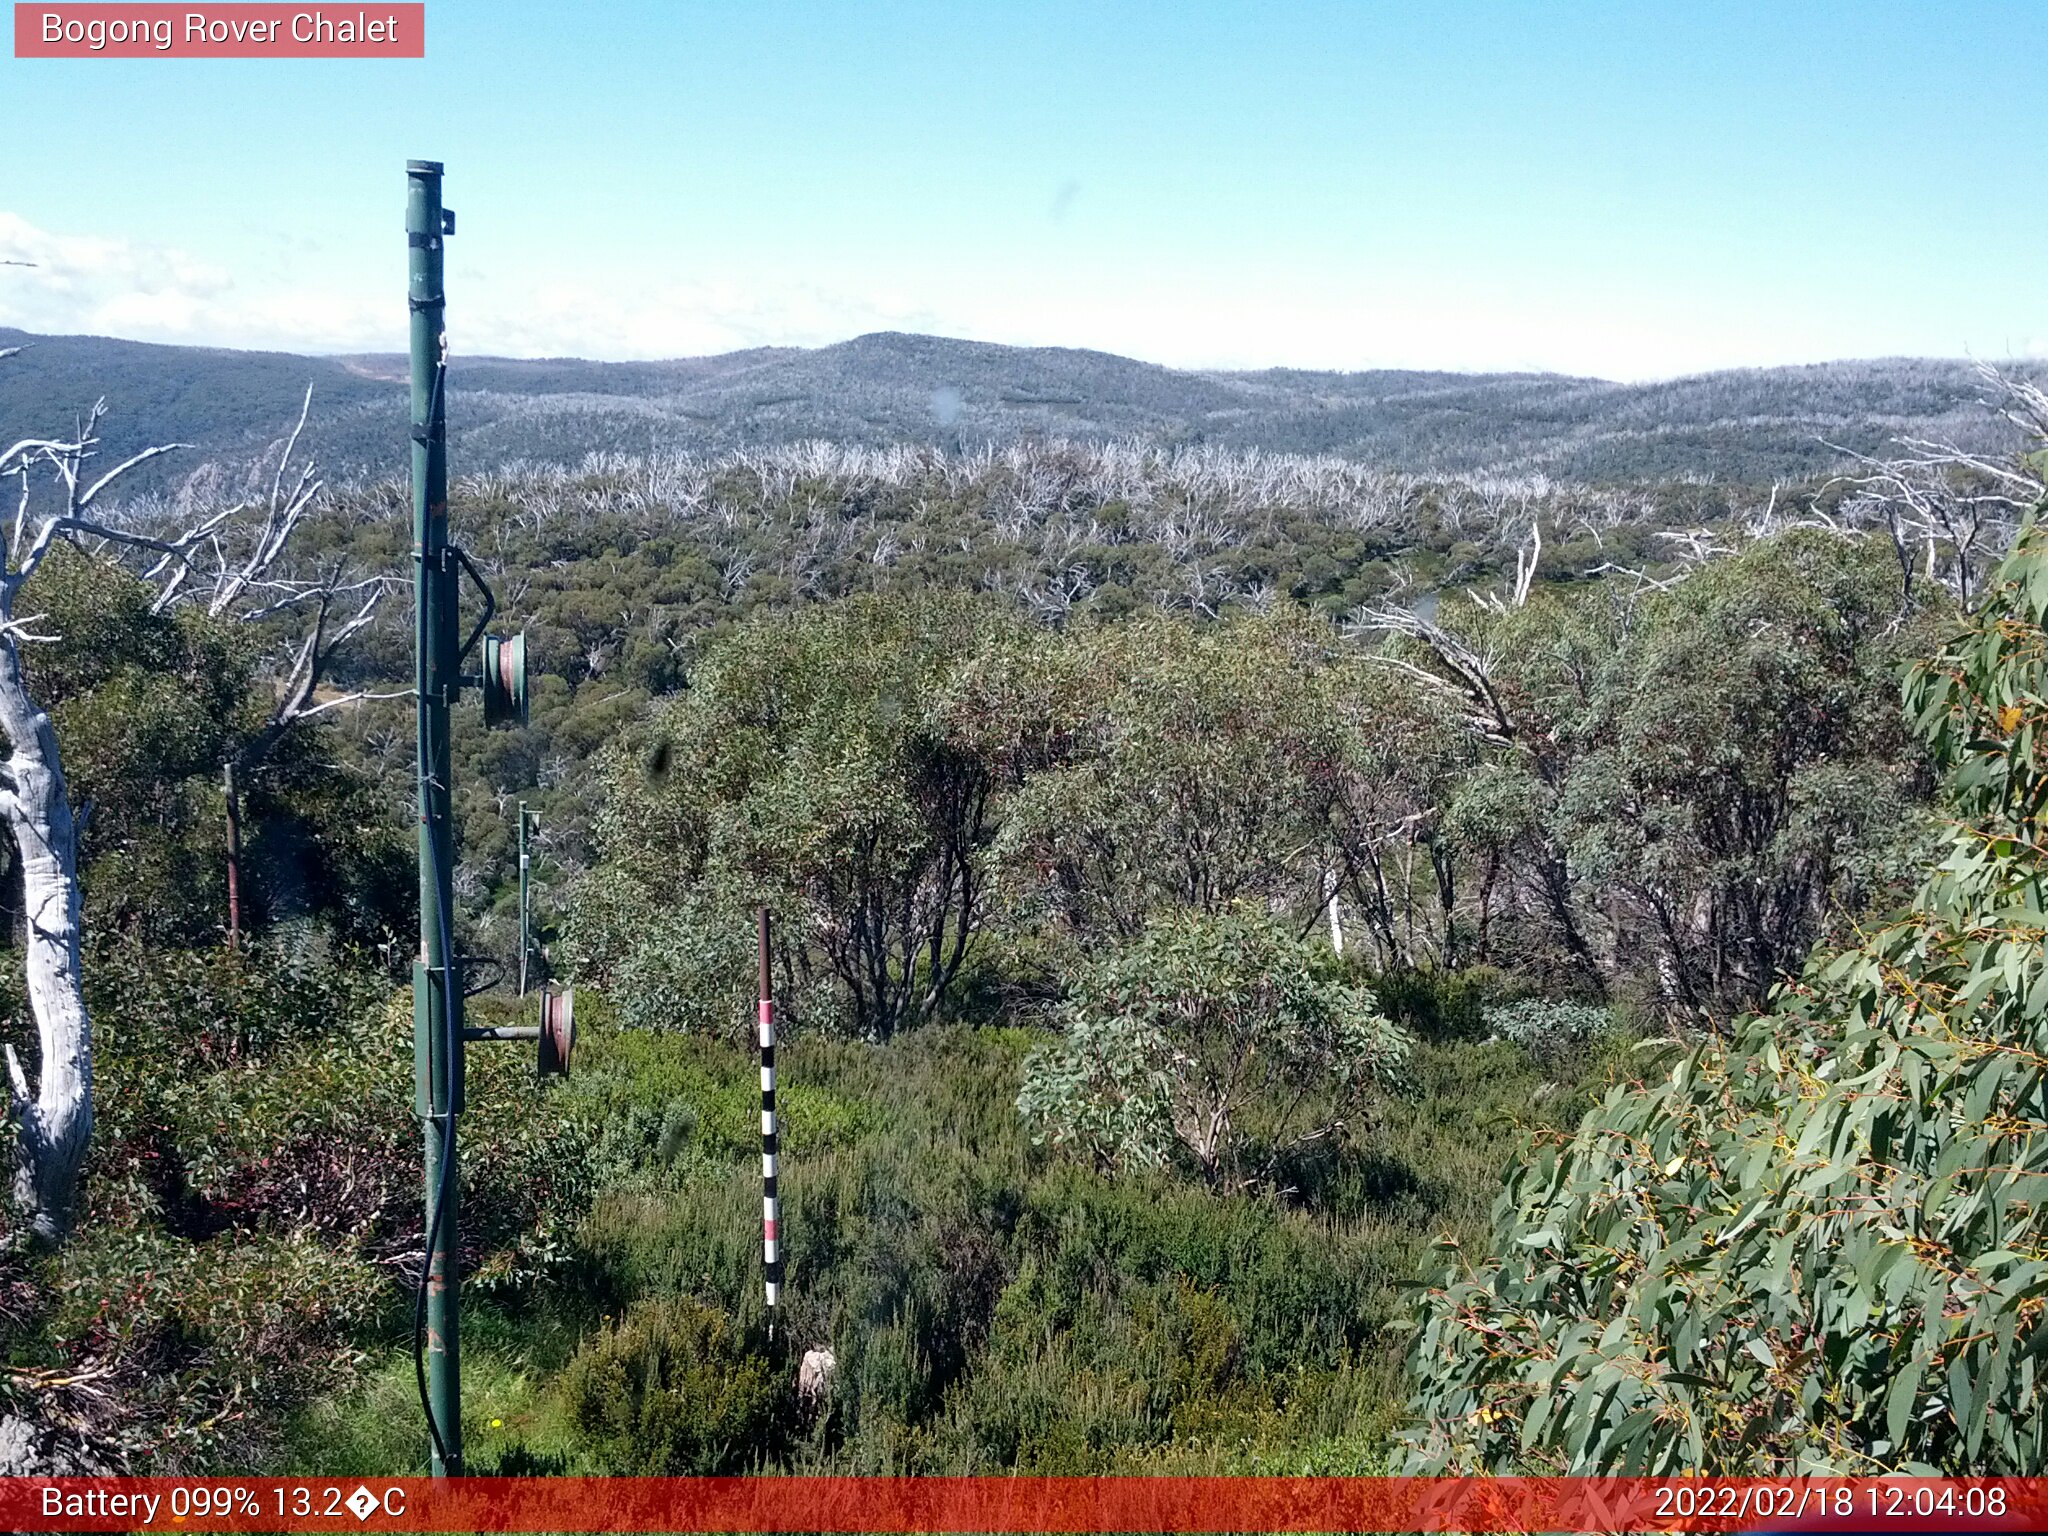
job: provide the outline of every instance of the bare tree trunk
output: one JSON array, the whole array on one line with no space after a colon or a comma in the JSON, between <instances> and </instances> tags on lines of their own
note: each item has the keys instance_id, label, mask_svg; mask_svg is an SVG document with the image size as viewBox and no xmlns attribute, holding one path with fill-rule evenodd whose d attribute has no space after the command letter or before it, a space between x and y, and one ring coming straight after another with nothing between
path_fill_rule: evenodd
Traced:
<instances>
[{"instance_id":1,"label":"bare tree trunk","mask_svg":"<svg viewBox=\"0 0 2048 1536\"><path fill-rule=\"evenodd\" d=\"M0 803L21 859L24 887L24 957L30 1006L38 1031L40 1058L34 1095L12 1046L7 1049L11 1096L20 1123L14 1196L36 1244L53 1247L65 1238L73 1220L75 1190L92 1128L90 1025L82 989L80 888L77 878L76 830L51 721L28 695L14 633L0 631L0 727L11 750L5 765L12 784Z\"/></svg>"}]
</instances>

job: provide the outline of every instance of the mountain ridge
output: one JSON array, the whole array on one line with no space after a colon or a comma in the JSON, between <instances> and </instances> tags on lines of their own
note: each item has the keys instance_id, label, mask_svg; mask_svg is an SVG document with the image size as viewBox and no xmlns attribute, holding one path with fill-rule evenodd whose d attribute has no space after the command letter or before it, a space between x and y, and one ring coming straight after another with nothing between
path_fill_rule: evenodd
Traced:
<instances>
[{"instance_id":1,"label":"mountain ridge","mask_svg":"<svg viewBox=\"0 0 2048 1536\"><path fill-rule=\"evenodd\" d=\"M1986 448L2002 440L1975 365L1955 359L1886 358L1712 372L1640 384L1544 372L1465 373L1433 370L1180 370L1089 348L1022 347L884 330L817 348L769 347L654 361L457 356L450 377L451 452L459 471L526 461L575 463L591 452L712 452L812 438L867 444L910 442L955 449L1041 438L1121 438L1295 454L1330 454L1420 473L1513 474L1598 482L1682 477L1760 482L1827 473L1849 453L1878 453L1896 437L1953 438ZM192 443L200 456L230 460L258 453L288 427L309 384L315 393L308 442L339 475L402 473L407 359L391 353L305 355L0 330L0 345L24 348L0 366L0 431L47 431L101 395L113 409L104 432L109 455L168 437Z\"/></svg>"}]
</instances>

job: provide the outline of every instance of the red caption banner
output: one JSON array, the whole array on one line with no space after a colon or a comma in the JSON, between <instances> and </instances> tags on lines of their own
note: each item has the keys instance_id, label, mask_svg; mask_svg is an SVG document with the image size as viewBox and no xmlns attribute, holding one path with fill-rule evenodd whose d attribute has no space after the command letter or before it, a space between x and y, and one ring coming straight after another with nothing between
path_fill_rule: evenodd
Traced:
<instances>
[{"instance_id":1,"label":"red caption banner","mask_svg":"<svg viewBox=\"0 0 2048 1536\"><path fill-rule=\"evenodd\" d=\"M155 3L15 4L15 56L55 58L424 58L425 3L377 3L366 5L296 5L267 3L235 3L189 6Z\"/></svg>"},{"instance_id":2,"label":"red caption banner","mask_svg":"<svg viewBox=\"0 0 2048 1536\"><path fill-rule=\"evenodd\" d=\"M878 1477L323 1479L0 1479L0 1528L18 1532L105 1531L624 1532L1047 1533L1156 1532L1979 1532L2048 1530L2048 1479L1558 1478L1025 1477Z\"/></svg>"}]
</instances>

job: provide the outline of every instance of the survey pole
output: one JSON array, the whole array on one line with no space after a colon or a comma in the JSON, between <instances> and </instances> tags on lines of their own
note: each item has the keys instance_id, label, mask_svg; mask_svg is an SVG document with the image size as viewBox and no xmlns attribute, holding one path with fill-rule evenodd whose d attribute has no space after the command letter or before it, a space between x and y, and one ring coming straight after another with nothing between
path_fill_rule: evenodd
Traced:
<instances>
[{"instance_id":1,"label":"survey pole","mask_svg":"<svg viewBox=\"0 0 2048 1536\"><path fill-rule=\"evenodd\" d=\"M779 1192L779 1142L776 1099L775 1014L771 972L771 912L765 905L758 910L757 936L759 995L757 1016L762 1100L763 1248L764 1297L768 1340L774 1339L783 1270Z\"/></svg>"},{"instance_id":2,"label":"survey pole","mask_svg":"<svg viewBox=\"0 0 2048 1536\"><path fill-rule=\"evenodd\" d=\"M430 1426L431 1470L436 1477L461 1475L458 1219L460 1188L456 1123L462 1104L461 988L452 952L454 847L451 807L451 707L458 689L458 574L448 535L446 437L446 350L443 240L454 224L442 203L442 165L414 160L407 165L413 538L416 585L416 675L421 949L414 970L416 1107L423 1123L427 1214L423 1362Z\"/></svg>"}]
</instances>

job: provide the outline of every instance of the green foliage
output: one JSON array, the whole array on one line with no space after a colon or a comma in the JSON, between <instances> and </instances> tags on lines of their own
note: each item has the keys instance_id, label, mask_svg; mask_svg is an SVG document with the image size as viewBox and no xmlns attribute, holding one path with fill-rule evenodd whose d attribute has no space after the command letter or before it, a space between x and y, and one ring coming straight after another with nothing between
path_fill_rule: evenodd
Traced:
<instances>
[{"instance_id":1,"label":"green foliage","mask_svg":"<svg viewBox=\"0 0 2048 1536\"><path fill-rule=\"evenodd\" d=\"M1476 966L1452 971L1439 971L1405 967L1384 972L1373 979L1371 987L1379 1011L1396 1024L1432 1042L1478 1040L1488 1033L1486 1026L1488 1006L1515 986L1505 974L1491 967Z\"/></svg>"},{"instance_id":2,"label":"green foliage","mask_svg":"<svg viewBox=\"0 0 2048 1536\"><path fill-rule=\"evenodd\" d=\"M1571 1114L1623 1051L1603 1008L1515 998L1645 994L1713 1018L1762 995L1814 941L1893 901L1924 842L1929 755L1896 725L1890 671L1927 638L1877 545L1804 535L1767 541L1659 596L1568 580L1595 561L1654 562L1656 528L1726 515L1719 490L1555 491L1542 505L1555 531L1591 512L1608 542L1552 538L1535 600L1501 612L1449 600L1436 616L1476 646L1513 724L1505 745L1479 740L1440 690L1326 621L1405 582L1481 584L1505 565L1504 528L1475 487L1324 465L1048 447L1006 457L764 455L682 467L606 462L473 481L457 494L545 673L527 730L458 733L466 949L509 951L510 797L530 793L546 821L542 868L575 877L564 951L586 985L577 1079L541 1089L522 1050L471 1053L467 1240L481 1381L509 1424L475 1424L480 1467L614 1469L1379 1471L1400 1405L1390 1321L1426 1229L1475 1248L1519 1120ZM60 1266L0 1269L0 1322L22 1367L102 1365L137 1445L161 1465L256 1464L281 1452L249 1423L332 1387L346 1423L411 1414L402 1277L420 1216L406 1011L388 1005L360 959L406 917L410 740L394 705L293 736L245 783L252 936L239 952L201 947L222 921L220 768L265 712L264 637L148 610L138 585L67 553L33 594L67 642L31 655L92 810L85 851L103 1108L85 1237ZM1964 1464L1978 1407L2022 1401L2034 1266L2020 1077L1988 1081L1967 1028L1954 1048L1859 1043L1863 1085L1823 1070L1847 1051L1815 1024L1807 1056L1710 1046L1677 1078L1611 1099L1598 1137L1517 1175L1509 1200L1556 1229L1505 1315L1541 1335L1562 1407L1528 1436L1536 1467L1638 1462L1647 1391L1704 1424L1703 1464L1796 1464L1811 1434L1881 1460ZM776 987L796 1028L783 1057L788 1342L831 1344L842 1365L831 1403L801 1425L785 1418L790 1360L760 1342L758 1094L748 1050L754 905L777 913ZM1955 958L2003 922L2008 890L1922 955L1874 947L1874 974L1822 979L1772 1027L1774 1043L1852 998L1925 974L1943 1021L1985 966L2034 985L2015 944ZM1471 1351L1433 1377L1431 1454L1490 1466L1533 1381L1462 1335L1453 1309L1426 1348ZM2016 723L1935 743L1960 783L2033 729L2040 684L1957 671ZM403 533L387 488L365 488L315 532L327 555L398 567ZM1725 1230L1761 1197L1831 1222L1832 1250L1758 1206L1730 1281L1703 1239L1662 1270L1665 1234ZM1886 1267L1861 1342L1834 1361L1798 1353L1856 1309L1849 1269ZM394 610L335 681L402 678L408 640ZM2013 1352L1930 1327L2011 1299ZM1965 1065L1976 1072L1943 1142L1913 1119ZM1035 1147L1018 1105L1105 1166L1080 1166ZM1861 1183L1801 1184L1866 1137ZM1348 950L1376 979L1340 967L1321 939L1332 893ZM1785 1107L1793 1083L1836 1119L1819 1131ZM1697 1311L1688 1372L1658 1340ZM1982 1183L1979 1152L2017 1168L2012 1193ZM365 1432L346 1442L368 1465L402 1442ZM1185 1158L1208 1188L1142 1166ZM1065 1035L1021 1028L1054 1003ZM292 1454L319 1459L319 1410ZM1399 1068L1406 1096L1361 1094Z\"/></svg>"},{"instance_id":3,"label":"green foliage","mask_svg":"<svg viewBox=\"0 0 2048 1536\"><path fill-rule=\"evenodd\" d=\"M560 956L571 974L603 985L622 1023L638 1030L680 1029L742 1040L752 1032L757 991L755 935L743 893L731 891L714 875L681 890L658 875L666 901L655 897L648 881L617 865L607 863L577 881ZM804 998L800 1013L813 1015L818 1003Z\"/></svg>"},{"instance_id":4,"label":"green foliage","mask_svg":"<svg viewBox=\"0 0 2048 1536\"><path fill-rule=\"evenodd\" d=\"M321 1037L381 1006L381 987L351 953L329 942L320 931L299 926L236 945L182 950L115 937L94 948L87 971L87 1000L96 1022L96 1063L103 1069L132 1068L138 1075L169 1076L162 1068L173 1063L185 1073L211 1071L245 1059L266 1059L279 1048Z\"/></svg>"},{"instance_id":5,"label":"green foliage","mask_svg":"<svg viewBox=\"0 0 2048 1536\"><path fill-rule=\"evenodd\" d=\"M1626 604L1604 590L1534 599L1527 608L1472 620L1503 658L1503 689L1527 773L1525 822L1493 833L1517 852L1507 872L1531 891L1525 909L1585 980L1626 969L1625 955L1652 958L1657 988L1673 1003L1706 1015L1761 1005L1838 915L1901 898L1926 855L1928 762L1897 713L1892 678L1929 643L1931 614L1907 602L1889 549L1808 529L1781 536L1710 564L1673 589Z\"/></svg>"},{"instance_id":6,"label":"green foliage","mask_svg":"<svg viewBox=\"0 0 2048 1536\"><path fill-rule=\"evenodd\" d=\"M1186 1199L1148 1188L1113 1191L1091 1179L1053 1185L1026 1215L1024 1262L996 1306L987 1350L959 1396L943 1440L956 1464L1059 1475L1244 1465L1253 1446L1300 1445L1374 1429L1375 1388L1344 1339L1371 1337L1371 1283L1338 1244L1319 1245L1258 1207L1228 1212L1185 1207ZM1276 1323L1293 1328L1281 1342L1264 1336Z\"/></svg>"},{"instance_id":7,"label":"green foliage","mask_svg":"<svg viewBox=\"0 0 2048 1536\"><path fill-rule=\"evenodd\" d=\"M413 1113L410 1003L386 1000L378 983L313 958L255 948L157 956L161 964L141 967L129 950L111 952L94 974L101 1112L85 1178L91 1211L78 1240L36 1270L11 1361L63 1375L86 1369L97 1386L79 1400L77 1417L99 1443L158 1469L249 1465L274 1454L282 1420L311 1394L346 1384L367 1344L410 1324L403 1276L417 1247L421 1212L419 1127ZM490 1176L473 1180L464 1200L465 1283L473 1300L518 1300L567 1268L575 1224L590 1199L594 1123L535 1080L530 1053L483 1046L470 1054L464 1155Z\"/></svg>"},{"instance_id":8,"label":"green foliage","mask_svg":"<svg viewBox=\"0 0 2048 1536\"><path fill-rule=\"evenodd\" d=\"M540 1390L573 1356L583 1318L564 1307L507 1311L488 1303L465 1307L462 1362L465 1463L470 1475L545 1475L570 1469L580 1436L555 1399ZM285 1421L284 1444L232 1469L245 1476L252 1465L325 1477L370 1478L408 1471L424 1476L427 1461L411 1350L387 1348L365 1356L347 1383L293 1405Z\"/></svg>"},{"instance_id":9,"label":"green foliage","mask_svg":"<svg viewBox=\"0 0 2048 1536\"><path fill-rule=\"evenodd\" d=\"M1215 1191L1159 1173L1110 1175L1034 1150L1015 1108L1023 1064L1042 1032L937 1026L874 1046L809 1033L779 1052L784 1100L783 1222L788 1270L774 1379L787 1395L797 1352L822 1343L839 1358L832 1398L814 1419L767 1426L735 1464L836 1472L1376 1470L1400 1411L1397 1337L1389 1332L1432 1223L1475 1235L1515 1133L1504 1119L1567 1105L1526 1055L1507 1045L1418 1047L1408 1067L1417 1088L1344 1138L1317 1141L1286 1169L1293 1194ZM573 1091L594 1095L594 1117L621 1132L605 1142L603 1184L580 1235L585 1264L571 1293L579 1304L628 1319L638 1304L689 1298L726 1318L740 1358L761 1350L758 1130L744 1125L755 1084L752 1055L738 1044L671 1034L599 1033ZM538 1457L581 1455L565 1377L542 1386L526 1443ZM1285 1094L1271 1093L1257 1114L1278 1114ZM584 1342L603 1338L606 1323L591 1318ZM611 1469L643 1470L622 1451Z\"/></svg>"},{"instance_id":10,"label":"green foliage","mask_svg":"<svg viewBox=\"0 0 2048 1536\"><path fill-rule=\"evenodd\" d=\"M870 1035L941 1006L968 971L988 996L1044 995L1081 952L1135 935L1155 913L1259 901L1309 927L1333 897L1347 942L1383 975L1382 993L1437 986L1401 977L1507 965L1550 992L1613 993L1710 1019L1759 1000L1848 916L1896 901L1928 842L1929 757L1896 720L1891 677L1926 634L1927 614L1903 601L1896 568L1874 544L1801 533L1763 542L1662 593L1541 593L1523 609L1448 603L1439 620L1479 657L1507 742L1489 744L1461 721L1425 656L1364 653L1300 610L1196 622L1163 616L1036 631L967 601L861 599L753 625L712 650L689 693L608 760L602 861L579 893L572 958L637 1023L745 1027L747 908L766 898L785 920L780 987L797 1018L851 1018ZM1418 1027L1477 1036L1477 1012L1453 1001L1440 1021L1417 993Z\"/></svg>"},{"instance_id":11,"label":"green foliage","mask_svg":"<svg viewBox=\"0 0 2048 1536\"><path fill-rule=\"evenodd\" d=\"M1155 913L1172 907L1217 912L1236 901L1271 898L1313 910L1321 892L1306 892L1301 846L1323 842L1344 750L1345 694L1356 685L1355 668L1336 663L1335 637L1327 625L1294 613L1274 618L1242 617L1209 626L1156 616L1017 647L967 680L963 703L981 720L1002 722L1000 761L1015 789L1005 806L1000 846L1025 912L1041 912L1083 940L1134 936Z\"/></svg>"},{"instance_id":12,"label":"green foliage","mask_svg":"<svg viewBox=\"0 0 2048 1536\"><path fill-rule=\"evenodd\" d=\"M651 1022L668 987L702 1017L728 1016L757 901L782 915L777 963L797 1022L842 1023L868 1038L881 1038L943 1003L983 918L990 772L947 720L944 696L955 671L1005 622L995 610L971 601L933 598L889 604L863 600L753 624L720 650L638 746L612 753L600 834L614 867L572 923L571 940L583 973L610 986L628 1019Z\"/></svg>"},{"instance_id":13,"label":"green foliage","mask_svg":"<svg viewBox=\"0 0 2048 1536\"><path fill-rule=\"evenodd\" d=\"M1163 609L1206 621L1296 608L1338 621L1398 589L1405 605L1510 572L1530 514L1546 525L1540 589L1581 586L1614 597L1612 584L1581 582L1582 571L1608 563L1673 574L1668 530L1711 526L1740 543L1725 483L1553 484L1505 510L1493 482L1389 473L1362 462L1046 442L995 455L801 446L698 458L601 456L586 464L478 474L452 487L453 520L500 582L504 621L528 631L536 677L532 725L488 734L468 714L456 728L456 793L472 947L511 956L508 891L515 875L507 800L524 795L544 818L543 886L557 888L593 863L599 767L607 746L688 682L726 639L752 620L862 593L891 603L944 591L1002 594L1010 612L1078 633ZM1461 964L1490 958L1488 919L1500 919L1513 962L1551 934L1513 901L1486 902L1488 845L1458 842L1458 857L1476 862L1439 890L1432 817L1460 787L1436 762L1444 746L1386 707L1391 673L1334 690L1339 702L1355 696L1364 729L1350 783L1369 819L1342 829L1348 859L1338 868L1383 968L1399 963ZM404 573L404 489L386 482L351 489L301 532L308 558ZM408 797L412 735L396 702L350 711L337 723L398 805ZM411 635L396 604L352 643L335 684L404 686ZM1826 503L1835 492L1786 486L1779 509ZM1371 411L1431 408L1405 396Z\"/></svg>"},{"instance_id":14,"label":"green foliage","mask_svg":"<svg viewBox=\"0 0 2048 1536\"><path fill-rule=\"evenodd\" d=\"M88 1413L100 1439L148 1465L171 1469L239 1459L264 1447L264 1418L345 1377L356 1359L351 1340L381 1315L388 1305L384 1277L363 1257L336 1251L309 1232L195 1244L160 1231L99 1229L69 1246L44 1278L55 1300L34 1335L39 1354L79 1362L99 1380Z\"/></svg>"},{"instance_id":15,"label":"green foliage","mask_svg":"<svg viewBox=\"0 0 2048 1536\"><path fill-rule=\"evenodd\" d=\"M607 1189L670 1188L681 1173L758 1154L760 1142L760 1099L757 1079L733 1075L731 1051L695 1035L627 1029L613 1031L596 995L579 994L579 1017L589 1017L593 1030L588 1056L578 1056L574 1096L599 1137L596 1150ZM871 1105L794 1076L779 1087L779 1129L784 1150L794 1156L811 1156L849 1143L876 1118Z\"/></svg>"},{"instance_id":16,"label":"green foliage","mask_svg":"<svg viewBox=\"0 0 2048 1536\"><path fill-rule=\"evenodd\" d=\"M793 1337L841 1340L844 1377L859 1382L868 1330L882 1329L937 1370L960 1369L973 1334L972 1312L994 1300L985 1275L986 1239L1015 1222L1001 1214L1001 1191L1024 1178L1028 1147L1012 1105L1020 1043L947 1026L917 1033L886 1051L817 1035L800 1036L779 1052L784 1222L805 1238L789 1250L789 1325ZM730 1045L675 1036L621 1037L603 1044L582 1087L599 1098L613 1170L582 1237L612 1296L687 1293L729 1307L750 1331L759 1323L760 1191L758 1085L750 1054Z\"/></svg>"},{"instance_id":17,"label":"green foliage","mask_svg":"<svg viewBox=\"0 0 2048 1536\"><path fill-rule=\"evenodd\" d=\"M746 1351L727 1319L700 1302L681 1298L641 1303L590 1341L568 1366L561 1385L564 1396L596 1462L606 1470L656 1476L716 1475L750 1471L787 1407L787 1395L762 1354Z\"/></svg>"},{"instance_id":18,"label":"green foliage","mask_svg":"<svg viewBox=\"0 0 2048 1536\"><path fill-rule=\"evenodd\" d=\"M556 957L609 989L635 1022L743 1028L745 994L725 960L758 900L818 938L787 955L790 1015L873 1031L940 1009L968 968L1019 949L1057 971L1049 941L1134 932L1155 906L1267 896L1306 920L1333 885L1348 944L1379 970L1507 965L1556 992L1611 993L1710 1017L1755 1004L1847 915L1902 899L1925 845L1926 758L1890 709L1893 669L1926 644L1928 597L1909 602L1882 540L1801 532L1749 540L1666 591L1576 576L1603 562L1674 574L1660 530L1727 523L1726 492L1689 485L1618 491L1558 486L1530 509L1547 527L1541 575L1528 606L1498 613L1430 589L1483 583L1506 568L1523 524L1463 482L1407 481L1337 462L1270 464L1048 445L1008 458L795 451L668 465L604 459L579 470L481 476L455 493L481 556L507 572L507 617L529 629L539 681L526 731L457 730L467 947L511 956L512 797L541 811L544 922L574 916ZM1441 673L1412 645L1375 658L1371 636L1341 637L1330 623L1394 592L1472 643L1516 729L1506 748L1477 739L1447 700L1390 661ZM994 774L971 916L942 903L948 774L974 763ZM361 490L310 534L370 566L406 558L390 490ZM407 796L411 737L394 705L353 713L344 727L395 805ZM392 627L360 637L350 682L403 680L409 636ZM921 690L896 733L852 718L889 697L889 666ZM773 761L739 806L731 775L696 783L713 755L736 774L763 747ZM972 638L953 644L940 610L964 591L982 592ZM909 922L851 915L861 890L887 910L921 869ZM898 749L946 743L936 787ZM635 848L676 851L669 872L635 869ZM647 785L649 753L667 740L671 772ZM778 669L799 667L818 683L769 686ZM885 859L861 849L886 828Z\"/></svg>"},{"instance_id":19,"label":"green foliage","mask_svg":"<svg viewBox=\"0 0 2048 1536\"><path fill-rule=\"evenodd\" d=\"M222 1107L220 1124L194 1125L178 1105L221 1073L289 1091L303 1086L270 1074L272 1067L318 1049L324 1038L357 1036L356 1022L376 1016L383 1008L382 986L314 943L252 940L241 947L192 950L145 946L133 938L116 938L89 949L85 983L95 1034L96 1125L85 1188L94 1218L125 1224L162 1219L176 1229L213 1220L195 1209L187 1161L219 1131L263 1136L284 1131L274 1114L257 1113L255 1106ZM283 1107L293 1114L320 1115L324 1103L316 1096L302 1107L289 1098ZM364 1150L364 1138L352 1137L333 1150L346 1157Z\"/></svg>"},{"instance_id":20,"label":"green foliage","mask_svg":"<svg viewBox=\"0 0 2048 1536\"><path fill-rule=\"evenodd\" d=\"M87 923L94 930L125 930L189 943L221 931L226 911L220 770L240 730L254 727L253 658L233 629L192 610L152 613L153 588L116 567L66 547L48 558L20 599L61 642L31 650L27 682L55 725L71 795L92 807L81 840L82 867L87 871Z\"/></svg>"},{"instance_id":21,"label":"green foliage","mask_svg":"<svg viewBox=\"0 0 2048 1536\"><path fill-rule=\"evenodd\" d=\"M1494 1036L1516 1044L1540 1061L1550 1062L1587 1048L1616 1031L1614 1016L1609 1008L1580 1002L1530 998L1486 1010L1485 1023Z\"/></svg>"},{"instance_id":22,"label":"green foliage","mask_svg":"<svg viewBox=\"0 0 2048 1536\"><path fill-rule=\"evenodd\" d=\"M1408 1041L1372 1010L1369 995L1344 981L1334 958L1242 905L1211 915L1157 917L1135 942L1102 955L1077 977L1065 1013L1065 1037L1027 1059L1018 1105L1040 1139L1080 1149L1106 1168L1160 1167L1176 1152L1187 1154L1211 1184L1267 1178L1283 1156L1300 1144L1338 1132L1366 1086L1398 1077ZM1249 1110L1276 1102L1277 1112L1254 1119ZM1248 1158L1247 1138L1261 1147L1263 1164Z\"/></svg>"},{"instance_id":23,"label":"green foliage","mask_svg":"<svg viewBox=\"0 0 2048 1536\"><path fill-rule=\"evenodd\" d=\"M28 653L28 683L56 727L71 797L83 808L80 853L87 933L183 947L219 937L227 921L225 765L242 760L243 923L250 931L292 920L316 919L347 942L374 946L397 928L413 891L402 818L373 795L362 773L335 760L336 737L320 726L298 728L250 762L272 704L261 665L262 633L186 605L155 612L156 589L112 563L60 545L42 565L19 599L56 640Z\"/></svg>"},{"instance_id":24,"label":"green foliage","mask_svg":"<svg viewBox=\"0 0 2048 1536\"><path fill-rule=\"evenodd\" d=\"M2048 540L2031 528L2004 567L1988 604L1909 678L1907 707L1947 773L1955 824L1944 857L1904 915L1815 960L1769 1011L1610 1092L1570 1136L1546 1139L1511 1173L1498 1205L1490 1257L1470 1259L1452 1242L1423 1298L1413 1351L1420 1468L1600 1471L1876 1471L2034 1475L2048 1465L2048 1442L2035 1407L2048 1248L2040 1214L2048 1180L2048 1122L2043 1122L2048 918L2048 769L2035 746L2048 686Z\"/></svg>"}]
</instances>

